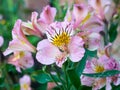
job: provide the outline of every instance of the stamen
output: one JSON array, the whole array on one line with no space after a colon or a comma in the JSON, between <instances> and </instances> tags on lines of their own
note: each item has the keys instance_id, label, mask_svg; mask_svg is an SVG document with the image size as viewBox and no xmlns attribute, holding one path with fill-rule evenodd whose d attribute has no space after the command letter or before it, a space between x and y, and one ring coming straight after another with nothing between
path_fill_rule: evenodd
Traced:
<instances>
[{"instance_id":1,"label":"stamen","mask_svg":"<svg viewBox=\"0 0 120 90\"><path fill-rule=\"evenodd\" d=\"M105 70L103 66L102 65L98 65L94 67L96 68L93 70L97 73L103 72Z\"/></svg>"}]
</instances>

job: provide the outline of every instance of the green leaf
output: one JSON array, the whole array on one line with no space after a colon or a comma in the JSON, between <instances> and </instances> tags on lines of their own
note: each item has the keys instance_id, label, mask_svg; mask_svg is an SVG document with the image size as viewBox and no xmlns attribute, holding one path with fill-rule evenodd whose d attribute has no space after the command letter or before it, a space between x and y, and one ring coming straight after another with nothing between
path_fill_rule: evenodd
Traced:
<instances>
[{"instance_id":1,"label":"green leaf","mask_svg":"<svg viewBox=\"0 0 120 90\"><path fill-rule=\"evenodd\" d=\"M84 73L82 74L89 77L93 77L97 78L97 77L101 78L113 76L120 73L120 71L116 70L110 70L100 73L92 73L90 74Z\"/></svg>"},{"instance_id":2,"label":"green leaf","mask_svg":"<svg viewBox=\"0 0 120 90\"><path fill-rule=\"evenodd\" d=\"M78 74L80 77L85 67L87 58L87 52L85 52L84 56L80 62L79 63L76 69L77 74Z\"/></svg>"},{"instance_id":3,"label":"green leaf","mask_svg":"<svg viewBox=\"0 0 120 90\"><path fill-rule=\"evenodd\" d=\"M40 84L38 88L34 89L37 90L47 90L47 83L43 84Z\"/></svg>"},{"instance_id":4,"label":"green leaf","mask_svg":"<svg viewBox=\"0 0 120 90\"><path fill-rule=\"evenodd\" d=\"M71 82L75 87L77 90L78 90L78 89L80 86L80 78L77 73L76 74L75 68L71 68L73 69L68 69L67 71L69 78Z\"/></svg>"},{"instance_id":5,"label":"green leaf","mask_svg":"<svg viewBox=\"0 0 120 90\"><path fill-rule=\"evenodd\" d=\"M27 37L31 44L36 46L37 44L41 39L39 37L31 35L32 36L29 36Z\"/></svg>"},{"instance_id":6,"label":"green leaf","mask_svg":"<svg viewBox=\"0 0 120 90\"><path fill-rule=\"evenodd\" d=\"M70 90L78 90L72 85L70 88Z\"/></svg>"},{"instance_id":7,"label":"green leaf","mask_svg":"<svg viewBox=\"0 0 120 90\"><path fill-rule=\"evenodd\" d=\"M93 51L91 51L86 49L87 56L94 57L98 56L97 55L97 50Z\"/></svg>"},{"instance_id":8,"label":"green leaf","mask_svg":"<svg viewBox=\"0 0 120 90\"><path fill-rule=\"evenodd\" d=\"M42 84L44 84L50 81L52 81L52 80L48 73L44 72L41 70L35 72L31 75L32 77L33 78L38 82Z\"/></svg>"},{"instance_id":9,"label":"green leaf","mask_svg":"<svg viewBox=\"0 0 120 90\"><path fill-rule=\"evenodd\" d=\"M13 90L20 90L20 85L19 84L15 84L13 88Z\"/></svg>"},{"instance_id":10,"label":"green leaf","mask_svg":"<svg viewBox=\"0 0 120 90\"><path fill-rule=\"evenodd\" d=\"M116 39L117 35L117 31L118 23L111 23L109 31L110 42L112 42Z\"/></svg>"},{"instance_id":11,"label":"green leaf","mask_svg":"<svg viewBox=\"0 0 120 90\"><path fill-rule=\"evenodd\" d=\"M5 78L0 78L0 87L4 87L5 86L4 79Z\"/></svg>"},{"instance_id":12,"label":"green leaf","mask_svg":"<svg viewBox=\"0 0 120 90\"><path fill-rule=\"evenodd\" d=\"M14 66L10 64L6 64L6 68L7 72L11 72L16 73L16 69L15 66Z\"/></svg>"}]
</instances>

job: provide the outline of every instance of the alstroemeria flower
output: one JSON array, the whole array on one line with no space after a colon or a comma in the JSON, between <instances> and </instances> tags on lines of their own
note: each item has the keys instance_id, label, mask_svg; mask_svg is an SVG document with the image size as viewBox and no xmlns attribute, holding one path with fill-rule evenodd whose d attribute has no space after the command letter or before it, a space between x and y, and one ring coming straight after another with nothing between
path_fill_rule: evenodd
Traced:
<instances>
[{"instance_id":1,"label":"alstroemeria flower","mask_svg":"<svg viewBox=\"0 0 120 90\"><path fill-rule=\"evenodd\" d=\"M100 57L104 55L108 56L109 58L111 54L111 52L110 52L112 44L110 42L108 45L104 46L104 42L102 40L102 43L99 47L97 52L97 56Z\"/></svg>"},{"instance_id":2,"label":"alstroemeria flower","mask_svg":"<svg viewBox=\"0 0 120 90\"><path fill-rule=\"evenodd\" d=\"M90 19L88 19L80 26L80 30L85 31L94 32L98 33L102 31L104 31L105 26L104 22L95 15L93 15L88 18Z\"/></svg>"},{"instance_id":3,"label":"alstroemeria flower","mask_svg":"<svg viewBox=\"0 0 120 90\"><path fill-rule=\"evenodd\" d=\"M72 15L73 13L72 19L73 19L75 23L73 24L75 24L74 27L75 28L80 26L81 22L83 22L87 20L90 16L89 14L90 10L89 9L86 5L82 4L75 4L73 8L73 10Z\"/></svg>"},{"instance_id":4,"label":"alstroemeria flower","mask_svg":"<svg viewBox=\"0 0 120 90\"><path fill-rule=\"evenodd\" d=\"M45 23L50 24L53 22L56 15L56 11L57 13L56 8L52 7L51 8L48 4L46 7L44 7L43 11L40 15L40 20L41 18L44 22L45 20Z\"/></svg>"},{"instance_id":5,"label":"alstroemeria flower","mask_svg":"<svg viewBox=\"0 0 120 90\"><path fill-rule=\"evenodd\" d=\"M22 78L21 77L19 81L20 85L20 90L32 90L31 86L30 88L31 81L30 77L28 75L24 75Z\"/></svg>"},{"instance_id":6,"label":"alstroemeria flower","mask_svg":"<svg viewBox=\"0 0 120 90\"><path fill-rule=\"evenodd\" d=\"M56 9L52 7L51 7L48 5L45 7L44 8L41 14L40 13L40 18L37 19L38 15L38 13L36 12L32 12L31 21L26 22L28 23L24 22L22 24L22 28L25 34L30 35L35 35L39 37L40 37L44 36L42 35L45 34L46 27L51 23L53 22L56 15Z\"/></svg>"},{"instance_id":7,"label":"alstroemeria flower","mask_svg":"<svg viewBox=\"0 0 120 90\"><path fill-rule=\"evenodd\" d=\"M56 23L52 23L47 30L46 34L48 39L45 39L39 42L37 48L38 51L36 57L37 59L40 63L48 65L54 63L55 61L57 65L61 67L64 62L65 62L67 57L68 57L72 60L70 61L77 62L81 60L81 59L84 55L85 50L84 50L83 46L84 42L83 42L82 38L73 35L73 25L71 23L65 22L54 22Z\"/></svg>"},{"instance_id":8,"label":"alstroemeria flower","mask_svg":"<svg viewBox=\"0 0 120 90\"><path fill-rule=\"evenodd\" d=\"M14 65L15 66L17 71L20 72L21 72L21 68L24 69L32 67L34 65L34 61L31 53L29 52L25 52L21 51L19 52L14 52L14 55L10 56L8 60L8 63Z\"/></svg>"},{"instance_id":9,"label":"alstroemeria flower","mask_svg":"<svg viewBox=\"0 0 120 90\"><path fill-rule=\"evenodd\" d=\"M115 7L115 3L114 5L113 0L88 0L88 2L94 9L96 14L98 14L98 15L101 19L105 19L104 18L108 21L110 20L114 12Z\"/></svg>"},{"instance_id":10,"label":"alstroemeria flower","mask_svg":"<svg viewBox=\"0 0 120 90\"><path fill-rule=\"evenodd\" d=\"M3 45L4 41L3 37L1 35L0 37L0 47Z\"/></svg>"},{"instance_id":11,"label":"alstroemeria flower","mask_svg":"<svg viewBox=\"0 0 120 90\"><path fill-rule=\"evenodd\" d=\"M9 46L4 53L4 55L7 55L13 52L18 51L24 51L35 52L35 47L31 44L30 43L27 39L25 35L23 33L21 29L21 25L22 21L21 20L17 20L12 31L12 36L13 40L9 42Z\"/></svg>"},{"instance_id":12,"label":"alstroemeria flower","mask_svg":"<svg viewBox=\"0 0 120 90\"><path fill-rule=\"evenodd\" d=\"M84 30L83 32L79 32L77 35L81 37L82 37L83 41L84 39L85 44L85 48L89 49L91 51L97 50L101 44L101 40L102 38L100 34L99 33L91 32L93 33L89 32L86 31L86 33Z\"/></svg>"},{"instance_id":13,"label":"alstroemeria flower","mask_svg":"<svg viewBox=\"0 0 120 90\"><path fill-rule=\"evenodd\" d=\"M88 60L86 63L85 70L84 68L84 73L99 73L109 70L119 70L119 62L118 62L114 59L111 57L110 58L104 55L105 56L101 56L98 60L95 58L91 59L93 60ZM92 86L93 90L97 90L103 88L106 84L106 90L111 90L111 88L112 88L110 84L113 82L117 82L117 86L118 85L119 77L119 75L115 75L115 76L103 78L98 78L100 77L96 78L93 78L85 76L81 76L81 81L82 85L91 86ZM116 79L113 79L114 78ZM91 82L88 82L89 81Z\"/></svg>"}]
</instances>

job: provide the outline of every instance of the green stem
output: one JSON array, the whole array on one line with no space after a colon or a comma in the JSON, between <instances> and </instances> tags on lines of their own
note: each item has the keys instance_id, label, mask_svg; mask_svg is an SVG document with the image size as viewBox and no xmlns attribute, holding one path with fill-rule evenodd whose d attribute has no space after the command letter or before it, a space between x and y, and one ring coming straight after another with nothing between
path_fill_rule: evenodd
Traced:
<instances>
[{"instance_id":1,"label":"green stem","mask_svg":"<svg viewBox=\"0 0 120 90\"><path fill-rule=\"evenodd\" d=\"M108 23L106 21L105 26L105 31L104 29L105 33L104 38L105 45L108 45L109 41L109 37L108 30Z\"/></svg>"},{"instance_id":2,"label":"green stem","mask_svg":"<svg viewBox=\"0 0 120 90\"><path fill-rule=\"evenodd\" d=\"M65 83L62 79L58 71L55 67L53 67L55 70L59 79L62 84L63 88L62 90L66 90L67 89L65 85Z\"/></svg>"},{"instance_id":3,"label":"green stem","mask_svg":"<svg viewBox=\"0 0 120 90\"><path fill-rule=\"evenodd\" d=\"M68 77L67 73L66 66L63 66L64 73L65 73L66 85L67 90L68 90L69 87L68 82Z\"/></svg>"},{"instance_id":4,"label":"green stem","mask_svg":"<svg viewBox=\"0 0 120 90\"><path fill-rule=\"evenodd\" d=\"M49 72L50 76L57 86L59 86L58 82L56 81L51 73L50 74Z\"/></svg>"},{"instance_id":5,"label":"green stem","mask_svg":"<svg viewBox=\"0 0 120 90\"><path fill-rule=\"evenodd\" d=\"M6 86L7 90L11 90L13 85L13 80L12 82L11 78L8 73L6 69L6 65L4 61L3 65L4 63L4 66L2 70L3 74L5 78Z\"/></svg>"}]
</instances>

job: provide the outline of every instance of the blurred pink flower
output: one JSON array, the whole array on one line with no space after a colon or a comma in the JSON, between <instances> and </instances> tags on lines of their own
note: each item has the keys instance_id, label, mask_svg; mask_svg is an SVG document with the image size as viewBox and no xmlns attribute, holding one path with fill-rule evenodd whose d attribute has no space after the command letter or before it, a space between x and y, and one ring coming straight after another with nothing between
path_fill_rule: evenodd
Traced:
<instances>
[{"instance_id":1,"label":"blurred pink flower","mask_svg":"<svg viewBox=\"0 0 120 90\"><path fill-rule=\"evenodd\" d=\"M84 55L85 50L84 50L83 46L84 42L83 42L82 38L81 38L77 36L73 36L73 25L71 23L65 22L54 22L56 23L52 23L49 27L46 32L47 36L48 39L43 40L38 43L37 49L38 51L36 57L37 59L40 63L48 65L54 63L55 61L57 65L61 67L64 62L65 62L67 57L68 57L72 60L70 61L77 62L81 60L81 59Z\"/></svg>"},{"instance_id":2,"label":"blurred pink flower","mask_svg":"<svg viewBox=\"0 0 120 90\"><path fill-rule=\"evenodd\" d=\"M14 65L15 66L17 71L20 72L21 72L21 68L24 69L32 67L34 65L34 61L31 53L29 52L25 52L21 51L19 52L14 52L14 55L10 56L8 60L8 63Z\"/></svg>"},{"instance_id":3,"label":"blurred pink flower","mask_svg":"<svg viewBox=\"0 0 120 90\"><path fill-rule=\"evenodd\" d=\"M105 56L110 57L111 55L111 51L110 53L111 49L112 43L107 44L109 45L104 46L104 41L102 39L102 43L99 47L97 52L97 56L100 57L104 55L107 55Z\"/></svg>"},{"instance_id":4,"label":"blurred pink flower","mask_svg":"<svg viewBox=\"0 0 120 90\"><path fill-rule=\"evenodd\" d=\"M88 0L88 4L92 6L96 14L102 19L106 19L108 22L110 20L113 15L113 14L115 10L115 5L113 1L114 0Z\"/></svg>"},{"instance_id":5,"label":"blurred pink flower","mask_svg":"<svg viewBox=\"0 0 120 90\"><path fill-rule=\"evenodd\" d=\"M21 25L22 21L21 20L17 20L12 31L12 36L13 40L9 42L9 46L8 47L4 53L4 55L7 55L13 52L20 51L24 51L35 52L36 49L35 48L27 39L25 35L23 33L21 29Z\"/></svg>"},{"instance_id":6,"label":"blurred pink flower","mask_svg":"<svg viewBox=\"0 0 120 90\"><path fill-rule=\"evenodd\" d=\"M35 35L39 37L42 37L45 33L46 28L49 24L53 22L56 15L56 9L52 7L51 7L48 5L45 7L44 8L41 14L40 15L40 19L39 17L37 20L38 14L37 12L33 12L31 17L31 21L26 22L28 23L24 22L22 24L22 29L25 34L30 35Z\"/></svg>"},{"instance_id":7,"label":"blurred pink flower","mask_svg":"<svg viewBox=\"0 0 120 90\"><path fill-rule=\"evenodd\" d=\"M112 57L108 57L104 55L102 56L97 60L96 58L91 59L93 60L88 60L86 63L85 70L84 68L84 73L98 73L103 72L109 70L119 70L120 68L119 69L120 65L119 62L118 62L114 59ZM112 76L112 77L101 78L97 77L99 78L93 78L85 76L82 75L81 77L81 81L82 85L91 86L92 86L93 90L97 90L100 89L106 85L106 90L111 90L112 88L110 84L113 82L117 82L117 85L120 84L119 75ZM89 81L91 82L88 82Z\"/></svg>"},{"instance_id":8,"label":"blurred pink flower","mask_svg":"<svg viewBox=\"0 0 120 90\"><path fill-rule=\"evenodd\" d=\"M53 22L56 15L56 11L57 13L56 8L52 7L51 8L48 4L46 7L44 7L43 11L40 15L40 19L42 19L45 23L50 24Z\"/></svg>"},{"instance_id":9,"label":"blurred pink flower","mask_svg":"<svg viewBox=\"0 0 120 90\"><path fill-rule=\"evenodd\" d=\"M21 77L19 81L20 85L20 90L32 90L30 86L31 82L31 80L29 76L28 75L24 75L22 78Z\"/></svg>"},{"instance_id":10,"label":"blurred pink flower","mask_svg":"<svg viewBox=\"0 0 120 90\"><path fill-rule=\"evenodd\" d=\"M99 33L100 31L104 31L105 26L104 22L95 15L91 15L88 19L85 20L87 21L82 22L82 25L80 26L80 30L85 31L94 32Z\"/></svg>"},{"instance_id":11,"label":"blurred pink flower","mask_svg":"<svg viewBox=\"0 0 120 90\"><path fill-rule=\"evenodd\" d=\"M98 33L92 32L82 31L84 32L79 32L77 35L81 37L82 37L83 41L84 39L85 44L85 48L86 48L91 51L97 50L101 44L102 39L101 41L102 38L100 34Z\"/></svg>"},{"instance_id":12,"label":"blurred pink flower","mask_svg":"<svg viewBox=\"0 0 120 90\"><path fill-rule=\"evenodd\" d=\"M0 37L0 47L3 45L4 41L3 37L1 35Z\"/></svg>"},{"instance_id":13,"label":"blurred pink flower","mask_svg":"<svg viewBox=\"0 0 120 90\"><path fill-rule=\"evenodd\" d=\"M103 23L103 19L102 21L96 14L94 14L92 9L88 6L85 5L87 4L75 4L72 11L68 8L68 10L64 19L66 21L73 23L75 31L77 29L78 30L79 28L80 31L93 32L99 33L99 32L104 30L105 26L104 21Z\"/></svg>"},{"instance_id":14,"label":"blurred pink flower","mask_svg":"<svg viewBox=\"0 0 120 90\"><path fill-rule=\"evenodd\" d=\"M87 18L85 17L89 17L89 13L90 11L88 7L89 6L87 6L84 4L75 4L73 8L72 14L74 15L72 17L75 23L73 24L75 24L74 27L74 28L79 27L82 21L86 21Z\"/></svg>"}]
</instances>

